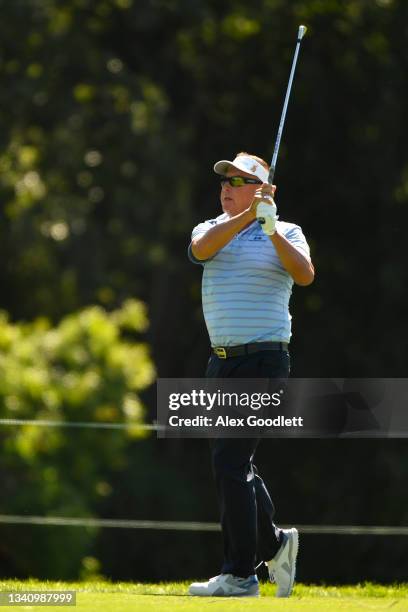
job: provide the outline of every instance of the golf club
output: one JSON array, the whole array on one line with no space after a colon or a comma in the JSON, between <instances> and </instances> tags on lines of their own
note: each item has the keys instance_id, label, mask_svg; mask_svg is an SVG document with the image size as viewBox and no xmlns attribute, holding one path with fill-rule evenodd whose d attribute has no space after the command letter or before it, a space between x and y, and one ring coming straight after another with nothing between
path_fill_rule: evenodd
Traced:
<instances>
[{"instance_id":1,"label":"golf club","mask_svg":"<svg viewBox=\"0 0 408 612\"><path fill-rule=\"evenodd\" d=\"M276 166L279 149L286 115L295 70L301 41L307 30L307 26L300 25L298 30L297 41L288 84L285 98L278 131L268 177L268 183L273 185L273 182ZM258 219L259 223L265 223L263 218Z\"/></svg>"}]
</instances>

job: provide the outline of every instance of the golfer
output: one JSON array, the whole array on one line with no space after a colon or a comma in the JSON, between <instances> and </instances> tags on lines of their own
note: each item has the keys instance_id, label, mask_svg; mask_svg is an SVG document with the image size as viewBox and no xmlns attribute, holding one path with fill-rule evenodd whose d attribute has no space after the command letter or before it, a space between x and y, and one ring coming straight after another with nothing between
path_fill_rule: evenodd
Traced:
<instances>
[{"instance_id":1,"label":"golfer","mask_svg":"<svg viewBox=\"0 0 408 612\"><path fill-rule=\"evenodd\" d=\"M291 318L288 307L293 283L306 286L314 280L314 270L307 242L299 226L279 220L273 198L277 186L267 184L269 165L256 155L240 152L233 161L223 160L214 164L214 171L220 175L222 215L195 226L188 254L192 262L203 265L202 295L203 311L211 343L211 353L206 372L206 377L271 378L288 378L290 366L288 347L291 335ZM275 510L272 500L253 462L259 439L224 438L211 440L212 463L219 501L224 547L224 561L219 575L203 583L193 583L188 590L192 596L259 596L259 588L255 567L257 554L267 565L271 581L277 583L277 597L288 597L292 592L298 548L298 531L294 528L286 530L278 528L273 521Z\"/></svg>"}]
</instances>

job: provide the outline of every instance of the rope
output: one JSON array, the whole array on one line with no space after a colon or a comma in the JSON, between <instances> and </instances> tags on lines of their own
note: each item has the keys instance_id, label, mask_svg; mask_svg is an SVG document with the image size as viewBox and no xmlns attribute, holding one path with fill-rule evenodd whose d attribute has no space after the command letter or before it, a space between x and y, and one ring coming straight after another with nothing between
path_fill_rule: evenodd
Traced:
<instances>
[{"instance_id":1,"label":"rope","mask_svg":"<svg viewBox=\"0 0 408 612\"><path fill-rule=\"evenodd\" d=\"M131 428L135 428L145 430L157 430L164 429L164 427L157 424L122 423L96 422L86 422L64 421L51 420L31 419L0 419L0 425L9 426L16 426L31 425L43 427L81 428L96 429L108 429L125 430Z\"/></svg>"},{"instance_id":2,"label":"rope","mask_svg":"<svg viewBox=\"0 0 408 612\"><path fill-rule=\"evenodd\" d=\"M199 531L216 532L220 531L219 523L188 521L161 521L139 520L108 519L40 516L18 515L0 515L0 524L16 524L69 527L113 528L132 529L160 530L179 531ZM367 535L408 536L408 526L367 526L345 525L298 525L297 528L300 533L318 535Z\"/></svg>"}]
</instances>

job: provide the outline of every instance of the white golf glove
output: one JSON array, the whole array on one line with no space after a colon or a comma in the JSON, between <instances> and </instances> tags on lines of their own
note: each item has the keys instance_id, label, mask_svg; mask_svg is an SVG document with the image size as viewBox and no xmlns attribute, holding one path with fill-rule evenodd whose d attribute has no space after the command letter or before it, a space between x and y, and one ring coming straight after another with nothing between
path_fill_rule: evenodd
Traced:
<instances>
[{"instance_id":1,"label":"white golf glove","mask_svg":"<svg viewBox=\"0 0 408 612\"><path fill-rule=\"evenodd\" d=\"M258 221L261 225L262 229L265 234L269 236L274 234L276 230L276 223L279 217L277 214L277 208L275 203L271 197L264 197L256 207L256 216Z\"/></svg>"}]
</instances>

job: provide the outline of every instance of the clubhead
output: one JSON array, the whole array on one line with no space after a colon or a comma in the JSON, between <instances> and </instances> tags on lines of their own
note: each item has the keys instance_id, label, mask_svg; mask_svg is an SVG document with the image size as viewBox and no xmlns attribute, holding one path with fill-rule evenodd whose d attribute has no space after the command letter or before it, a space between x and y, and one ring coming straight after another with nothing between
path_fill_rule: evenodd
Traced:
<instances>
[{"instance_id":1,"label":"clubhead","mask_svg":"<svg viewBox=\"0 0 408 612\"><path fill-rule=\"evenodd\" d=\"M307 27L303 25L301 25L299 26L298 35L298 40L301 40L305 34L307 30Z\"/></svg>"}]
</instances>

